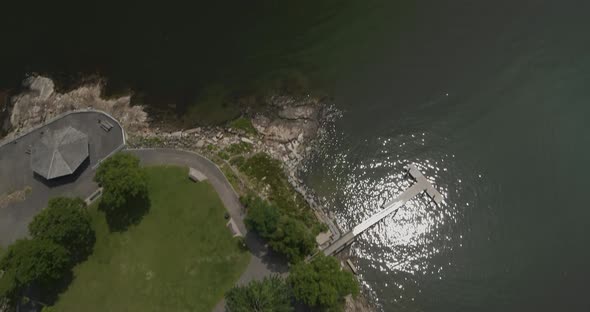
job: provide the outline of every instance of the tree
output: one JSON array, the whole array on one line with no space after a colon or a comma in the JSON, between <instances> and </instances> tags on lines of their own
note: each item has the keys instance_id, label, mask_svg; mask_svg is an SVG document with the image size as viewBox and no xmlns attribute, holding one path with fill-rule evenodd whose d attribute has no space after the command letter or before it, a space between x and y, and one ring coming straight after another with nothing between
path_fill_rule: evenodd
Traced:
<instances>
[{"instance_id":1,"label":"tree","mask_svg":"<svg viewBox=\"0 0 590 312\"><path fill-rule=\"evenodd\" d=\"M326 311L339 311L342 307L343 299L346 295L351 294L356 295L359 291L358 285L353 275L349 272L342 270L338 262L335 258L326 256L320 253L310 263L300 262L292 267L287 281L293 291L295 298L300 301L311 307Z\"/></svg>"},{"instance_id":2,"label":"tree","mask_svg":"<svg viewBox=\"0 0 590 312\"><path fill-rule=\"evenodd\" d=\"M29 225L29 232L34 239L43 240L49 240L64 247L70 254L75 262L82 260L91 253L96 239L94 230L91 225L91 220L86 209L86 205L84 201L78 198L57 197L50 200L47 208L37 215Z\"/></svg>"},{"instance_id":3,"label":"tree","mask_svg":"<svg viewBox=\"0 0 590 312\"><path fill-rule=\"evenodd\" d=\"M262 281L251 281L247 286L238 286L233 288L225 295L226 303L226 310L229 312L286 312L294 311L291 305L291 293L284 280L277 276L273 276L262 279Z\"/></svg>"},{"instance_id":4,"label":"tree","mask_svg":"<svg viewBox=\"0 0 590 312\"><path fill-rule=\"evenodd\" d=\"M303 222L286 216L280 218L275 230L270 239L269 244L272 249L286 256L290 262L294 263L302 260L313 251L316 245L315 238Z\"/></svg>"},{"instance_id":5,"label":"tree","mask_svg":"<svg viewBox=\"0 0 590 312\"><path fill-rule=\"evenodd\" d=\"M0 270L0 308L4 306L4 305L8 305L10 301L14 298L19 290L16 279L13 272L10 271L8 272Z\"/></svg>"},{"instance_id":6,"label":"tree","mask_svg":"<svg viewBox=\"0 0 590 312\"><path fill-rule=\"evenodd\" d=\"M104 161L97 170L94 180L103 187L103 194L99 208L105 212L109 225L112 230L123 230L129 225L138 222L149 207L147 179L144 170L140 167L138 158L128 153L119 153Z\"/></svg>"},{"instance_id":7,"label":"tree","mask_svg":"<svg viewBox=\"0 0 590 312\"><path fill-rule=\"evenodd\" d=\"M7 297L12 297L29 285L35 285L45 289L51 289L53 284L60 280L70 268L70 260L68 251L60 245L48 240L25 239L17 241L9 247L0 261L0 271L4 272L0 280L0 288L3 292L0 296Z\"/></svg>"},{"instance_id":8,"label":"tree","mask_svg":"<svg viewBox=\"0 0 590 312\"><path fill-rule=\"evenodd\" d=\"M249 230L252 230L258 233L262 238L267 239L271 238L271 237L276 230L280 215L278 208L270 203L265 201L259 197L250 197L244 202L247 202L248 214L244 221Z\"/></svg>"},{"instance_id":9,"label":"tree","mask_svg":"<svg viewBox=\"0 0 590 312\"><path fill-rule=\"evenodd\" d=\"M315 239L311 232L303 222L285 215L282 216L277 206L262 199L256 196L247 196L240 199L248 208L248 214L245 219L245 223L249 230L255 231L264 239L268 240L270 247L277 252L283 254L292 262L296 262L301 260L312 252L315 247Z\"/></svg>"}]
</instances>

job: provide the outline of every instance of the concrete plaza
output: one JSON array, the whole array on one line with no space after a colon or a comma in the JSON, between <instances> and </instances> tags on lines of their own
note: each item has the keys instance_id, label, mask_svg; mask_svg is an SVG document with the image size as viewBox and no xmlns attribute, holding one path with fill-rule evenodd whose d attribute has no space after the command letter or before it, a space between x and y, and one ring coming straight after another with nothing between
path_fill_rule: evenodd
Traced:
<instances>
[{"instance_id":1,"label":"concrete plaza","mask_svg":"<svg viewBox=\"0 0 590 312\"><path fill-rule=\"evenodd\" d=\"M89 110L72 112L60 116L37 128L13 140L1 143L0 148L0 196L28 188L31 190L22 201L13 201L4 206L0 206L0 245L6 246L12 242L27 235L27 226L36 214L44 208L50 198L60 196L68 196L85 198L97 189L97 185L92 181L95 168L100 161L125 145L124 132L117 121L103 112ZM69 126L75 128L88 136L88 151L89 156L72 175L54 179L47 180L32 171L30 149L44 133L64 128ZM102 128L99 120L108 122L114 126L108 131Z\"/></svg>"}]
</instances>

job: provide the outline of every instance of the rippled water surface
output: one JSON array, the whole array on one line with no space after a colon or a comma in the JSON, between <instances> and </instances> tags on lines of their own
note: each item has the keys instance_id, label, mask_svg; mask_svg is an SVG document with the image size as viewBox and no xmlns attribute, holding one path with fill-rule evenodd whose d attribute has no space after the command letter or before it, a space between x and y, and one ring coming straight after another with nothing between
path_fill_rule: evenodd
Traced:
<instances>
[{"instance_id":1,"label":"rippled water surface","mask_svg":"<svg viewBox=\"0 0 590 312\"><path fill-rule=\"evenodd\" d=\"M332 124L303 177L345 231L376 211L412 183L402 175L403 165L414 162L444 195L444 203L437 207L425 197L418 197L358 238L351 251L367 291L383 311L590 311L587 295L590 276L590 206L588 202L590 166L590 2L581 0L422 0L313 0L287 1L265 0L217 2L205 1L148 1L103 1L84 6L72 1L48 1L38 4L14 1L6 4L0 22L3 46L0 50L0 91L18 84L26 73L43 72L64 82L78 82L78 77L93 73L105 75L112 90L132 90L154 96L154 103L192 105L201 90L214 83L239 89L275 72L299 70L334 96L334 104L343 112L342 117Z\"/></svg>"},{"instance_id":2,"label":"rippled water surface","mask_svg":"<svg viewBox=\"0 0 590 312\"><path fill-rule=\"evenodd\" d=\"M380 209L380 205L409 186L412 182L403 176L403 166L414 161L444 195L444 203L437 207L425 196L416 198L357 239L351 250L367 289L384 311L589 311L590 305L585 297L590 270L587 265L590 259L589 209L585 198L590 155L590 96L588 85L590 74L590 42L584 34L590 27L590 21L581 10L589 9L585 2L474 2L461 1L443 4L427 1L416 6L413 20L401 31L380 42L383 48L377 52L367 52L367 58L335 84L336 103L343 111L343 117L336 122L322 142L321 152L311 161L305 176L343 229L347 230Z\"/></svg>"}]
</instances>

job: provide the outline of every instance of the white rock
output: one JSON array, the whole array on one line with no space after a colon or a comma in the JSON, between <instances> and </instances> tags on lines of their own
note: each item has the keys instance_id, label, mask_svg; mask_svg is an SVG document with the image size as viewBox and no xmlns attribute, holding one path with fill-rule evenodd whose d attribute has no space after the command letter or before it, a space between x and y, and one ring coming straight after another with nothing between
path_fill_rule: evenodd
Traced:
<instances>
[{"instance_id":1,"label":"white rock","mask_svg":"<svg viewBox=\"0 0 590 312\"><path fill-rule=\"evenodd\" d=\"M37 77L31 77L25 80L25 86L28 86L30 90L38 94L38 99L42 101L46 100L53 94L54 90L54 84L52 80L48 78L39 76Z\"/></svg>"},{"instance_id":2,"label":"white rock","mask_svg":"<svg viewBox=\"0 0 590 312\"><path fill-rule=\"evenodd\" d=\"M199 128L192 128L194 129L189 129L185 131L184 132L184 133L189 134L197 133L201 131L201 129Z\"/></svg>"},{"instance_id":3,"label":"white rock","mask_svg":"<svg viewBox=\"0 0 590 312\"><path fill-rule=\"evenodd\" d=\"M252 144L253 144L255 143L251 140L247 138L243 137L241 137L240 140L245 143Z\"/></svg>"},{"instance_id":4,"label":"white rock","mask_svg":"<svg viewBox=\"0 0 590 312\"><path fill-rule=\"evenodd\" d=\"M301 119L312 119L316 117L318 110L317 106L309 105L303 106L286 106L278 113L281 118L294 120Z\"/></svg>"},{"instance_id":5,"label":"white rock","mask_svg":"<svg viewBox=\"0 0 590 312\"><path fill-rule=\"evenodd\" d=\"M177 131L172 133L169 135L172 137L178 138L181 138L183 133L181 132L183 131Z\"/></svg>"}]
</instances>

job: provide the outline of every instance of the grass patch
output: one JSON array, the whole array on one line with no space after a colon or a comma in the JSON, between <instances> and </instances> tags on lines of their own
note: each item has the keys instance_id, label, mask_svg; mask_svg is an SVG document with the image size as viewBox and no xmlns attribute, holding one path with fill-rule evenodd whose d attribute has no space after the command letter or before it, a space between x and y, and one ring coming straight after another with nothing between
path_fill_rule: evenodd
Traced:
<instances>
[{"instance_id":1,"label":"grass patch","mask_svg":"<svg viewBox=\"0 0 590 312\"><path fill-rule=\"evenodd\" d=\"M289 216L304 222L312 231L316 236L319 232L321 227L308 204L300 194L295 191L288 181L279 161L264 153L259 153L241 162L239 169L249 177L253 179L260 184L270 186L269 200L277 205L281 211Z\"/></svg>"},{"instance_id":2,"label":"grass patch","mask_svg":"<svg viewBox=\"0 0 590 312\"><path fill-rule=\"evenodd\" d=\"M58 311L211 311L214 306L233 285L249 262L249 254L241 249L225 226L224 214L226 210L212 187L206 183L193 183L188 180L186 168L168 166L146 167L149 183L150 211L139 224L122 233L110 233L103 212L96 209L97 203L90 207L97 238L94 252L89 258L74 269L75 278L66 292L61 295L54 307Z\"/></svg>"},{"instance_id":3,"label":"grass patch","mask_svg":"<svg viewBox=\"0 0 590 312\"><path fill-rule=\"evenodd\" d=\"M253 149L252 145L248 143L244 142L242 142L238 143L232 144L217 153L217 156L225 160L229 160L233 158L234 156L243 157L238 155L240 155L250 153Z\"/></svg>"},{"instance_id":4,"label":"grass patch","mask_svg":"<svg viewBox=\"0 0 590 312\"><path fill-rule=\"evenodd\" d=\"M207 144L205 147L205 150L209 152L212 152L218 149L217 148L215 145L211 144Z\"/></svg>"},{"instance_id":5,"label":"grass patch","mask_svg":"<svg viewBox=\"0 0 590 312\"><path fill-rule=\"evenodd\" d=\"M222 172L230 183L234 189L234 190L238 192L242 192L243 187L241 182L238 177L234 172L229 166L225 164L222 164L219 166Z\"/></svg>"},{"instance_id":6,"label":"grass patch","mask_svg":"<svg viewBox=\"0 0 590 312\"><path fill-rule=\"evenodd\" d=\"M245 117L239 117L229 123L229 127L237 130L241 130L245 132L247 134L251 134L256 135L257 133L256 129L254 128L250 119Z\"/></svg>"},{"instance_id":7,"label":"grass patch","mask_svg":"<svg viewBox=\"0 0 590 312\"><path fill-rule=\"evenodd\" d=\"M139 140L139 144L143 146L152 147L156 147L161 146L163 142L161 138L157 137L150 137L146 138L140 137Z\"/></svg>"},{"instance_id":8,"label":"grass patch","mask_svg":"<svg viewBox=\"0 0 590 312\"><path fill-rule=\"evenodd\" d=\"M238 168L242 166L245 161L245 158L242 156L238 156L233 158L230 160L230 163L234 166Z\"/></svg>"},{"instance_id":9,"label":"grass patch","mask_svg":"<svg viewBox=\"0 0 590 312\"><path fill-rule=\"evenodd\" d=\"M224 160L229 160L231 156L227 152L222 150L217 153L217 156Z\"/></svg>"},{"instance_id":10,"label":"grass patch","mask_svg":"<svg viewBox=\"0 0 590 312\"><path fill-rule=\"evenodd\" d=\"M245 142L242 142L238 143L232 144L226 148L225 149L226 152L232 156L236 155L249 153L251 152L253 148L251 144Z\"/></svg>"}]
</instances>

